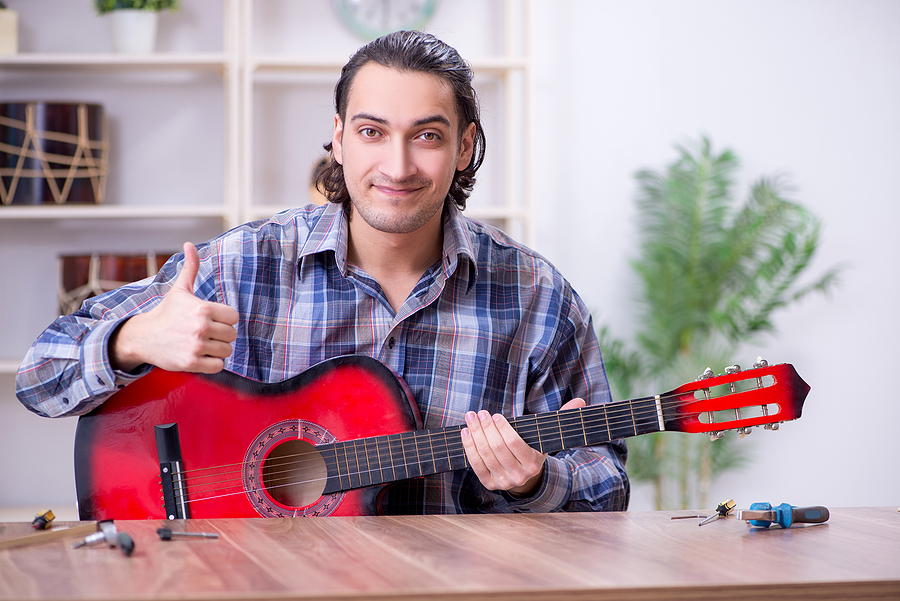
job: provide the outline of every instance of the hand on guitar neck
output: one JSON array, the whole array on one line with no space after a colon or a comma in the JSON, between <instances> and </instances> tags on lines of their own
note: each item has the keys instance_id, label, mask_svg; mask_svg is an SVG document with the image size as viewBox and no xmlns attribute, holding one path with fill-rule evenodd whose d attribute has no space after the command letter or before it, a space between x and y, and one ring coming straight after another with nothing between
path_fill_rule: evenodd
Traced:
<instances>
[{"instance_id":1,"label":"hand on guitar neck","mask_svg":"<svg viewBox=\"0 0 900 601\"><path fill-rule=\"evenodd\" d=\"M505 490L514 496L522 498L532 496L537 490L541 482L547 455L528 445L515 430L504 416L500 414L491 415L483 410L478 413L469 411L466 415L466 427L462 431L463 446L469 463L483 485L489 490ZM562 410L579 408L587 405L583 399L576 398L563 405Z\"/></svg>"},{"instance_id":2,"label":"hand on guitar neck","mask_svg":"<svg viewBox=\"0 0 900 601\"><path fill-rule=\"evenodd\" d=\"M133 316L122 324L111 337L109 345L109 357L113 368L128 372L143 364L149 364L171 371L183 371L199 373L216 373L224 368L224 359L232 354L232 343L236 338L235 326L239 317L236 310L226 305L202 300L193 295L194 282L199 269L199 255L193 244L187 241L184 245L185 260L182 269L171 288L160 303L148 312Z\"/></svg>"}]
</instances>

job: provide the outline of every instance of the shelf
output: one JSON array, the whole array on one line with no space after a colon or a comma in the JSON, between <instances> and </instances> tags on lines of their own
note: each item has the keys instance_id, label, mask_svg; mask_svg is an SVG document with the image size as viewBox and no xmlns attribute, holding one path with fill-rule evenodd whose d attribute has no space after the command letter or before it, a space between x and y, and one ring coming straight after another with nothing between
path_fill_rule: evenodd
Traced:
<instances>
[{"instance_id":1,"label":"shelf","mask_svg":"<svg viewBox=\"0 0 900 601\"><path fill-rule=\"evenodd\" d=\"M11 220L93 219L114 219L123 218L127 219L190 218L216 218L223 219L228 216L226 207L219 205L200 206L180 205L136 205L132 206L120 205L0 205L0 221Z\"/></svg>"},{"instance_id":2,"label":"shelf","mask_svg":"<svg viewBox=\"0 0 900 601\"><path fill-rule=\"evenodd\" d=\"M231 59L226 53L199 53L177 54L156 53L143 55L106 54L53 53L24 53L10 56L0 56L0 68L30 70L37 68L50 70L63 67L70 68L74 67L88 69L118 67L130 69L137 68L168 69L217 69L228 65Z\"/></svg>"},{"instance_id":3,"label":"shelf","mask_svg":"<svg viewBox=\"0 0 900 601\"><path fill-rule=\"evenodd\" d=\"M332 58L322 57L279 55L258 55L249 59L248 65L251 70L282 70L340 71L347 62L346 58L336 57ZM477 58L468 62L476 72L505 72L511 70L521 70L527 67L526 61L521 58L498 57L494 58Z\"/></svg>"},{"instance_id":4,"label":"shelf","mask_svg":"<svg viewBox=\"0 0 900 601\"><path fill-rule=\"evenodd\" d=\"M21 359L0 359L0 375L5 374L16 374L21 363Z\"/></svg>"}]
</instances>

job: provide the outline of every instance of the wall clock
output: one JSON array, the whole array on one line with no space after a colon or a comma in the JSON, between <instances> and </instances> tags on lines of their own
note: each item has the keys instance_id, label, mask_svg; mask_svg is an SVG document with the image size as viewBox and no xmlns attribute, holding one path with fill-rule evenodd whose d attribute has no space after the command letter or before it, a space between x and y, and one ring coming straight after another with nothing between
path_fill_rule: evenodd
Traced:
<instances>
[{"instance_id":1,"label":"wall clock","mask_svg":"<svg viewBox=\"0 0 900 601\"><path fill-rule=\"evenodd\" d=\"M355 34L369 41L388 33L399 30L417 30L422 28L432 16L438 0L333 0L333 4L342 23Z\"/></svg>"}]
</instances>

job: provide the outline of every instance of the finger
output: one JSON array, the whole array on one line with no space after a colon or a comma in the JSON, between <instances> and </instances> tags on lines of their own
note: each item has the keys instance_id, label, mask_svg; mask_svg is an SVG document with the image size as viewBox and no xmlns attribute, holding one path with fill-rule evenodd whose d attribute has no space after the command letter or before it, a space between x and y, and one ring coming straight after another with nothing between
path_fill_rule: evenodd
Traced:
<instances>
[{"instance_id":1,"label":"finger","mask_svg":"<svg viewBox=\"0 0 900 601\"><path fill-rule=\"evenodd\" d=\"M208 324L204 333L204 338L211 341L220 342L229 344L235 341L237 337L237 332L233 324L218 322L213 322Z\"/></svg>"},{"instance_id":2,"label":"finger","mask_svg":"<svg viewBox=\"0 0 900 601\"><path fill-rule=\"evenodd\" d=\"M194 284L199 268L199 255L194 245L190 242L185 242L183 246L184 254L184 261L180 272L173 285L173 289L178 289L194 294Z\"/></svg>"},{"instance_id":3,"label":"finger","mask_svg":"<svg viewBox=\"0 0 900 601\"><path fill-rule=\"evenodd\" d=\"M581 398L575 398L564 404L561 408L561 410L564 410L580 408L587 406L585 400Z\"/></svg>"},{"instance_id":4,"label":"finger","mask_svg":"<svg viewBox=\"0 0 900 601\"><path fill-rule=\"evenodd\" d=\"M524 473L525 467L521 457L529 460L533 450L528 447L502 415L497 414L493 416L488 411L483 410L478 412L477 417L468 417L474 422L478 422L472 428L475 445L487 470L491 473L491 478L498 487L507 488L519 480ZM510 445L519 445L519 450L515 451Z\"/></svg>"},{"instance_id":5,"label":"finger","mask_svg":"<svg viewBox=\"0 0 900 601\"><path fill-rule=\"evenodd\" d=\"M515 480L520 481L526 480L541 470L547 455L530 446L512 426L502 414L494 414L492 420L503 441L503 452L495 452L496 456L501 460Z\"/></svg>"},{"instance_id":6,"label":"finger","mask_svg":"<svg viewBox=\"0 0 900 601\"><path fill-rule=\"evenodd\" d=\"M476 475L481 483L489 490L496 490L497 486L493 481L490 471L486 466L475 444L472 432L470 428L467 427L462 429L461 436L464 449L470 467Z\"/></svg>"},{"instance_id":7,"label":"finger","mask_svg":"<svg viewBox=\"0 0 900 601\"><path fill-rule=\"evenodd\" d=\"M209 319L213 322L220 324L224 324L228 326L233 330L233 326L239 322L239 314L234 308L224 304L209 302Z\"/></svg>"},{"instance_id":8,"label":"finger","mask_svg":"<svg viewBox=\"0 0 900 601\"><path fill-rule=\"evenodd\" d=\"M223 371L225 364L224 358L209 357L205 357L200 359L196 362L194 368L190 371L197 373L214 374Z\"/></svg>"}]
</instances>

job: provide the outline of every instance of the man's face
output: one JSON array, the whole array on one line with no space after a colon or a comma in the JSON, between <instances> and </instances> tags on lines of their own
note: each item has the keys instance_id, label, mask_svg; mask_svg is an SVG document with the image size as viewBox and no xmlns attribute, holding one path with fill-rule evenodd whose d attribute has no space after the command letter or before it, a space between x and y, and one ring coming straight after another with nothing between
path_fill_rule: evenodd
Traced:
<instances>
[{"instance_id":1,"label":"man's face","mask_svg":"<svg viewBox=\"0 0 900 601\"><path fill-rule=\"evenodd\" d=\"M452 88L438 76L417 72L405 72L368 62L357 72L349 90L345 122L336 114L333 141L334 159L343 166L345 180L355 212L371 227L382 232L403 234L414 232L433 219L438 219L455 172L466 167L472 158L475 125L470 123L460 141L458 120Z\"/></svg>"}]
</instances>

